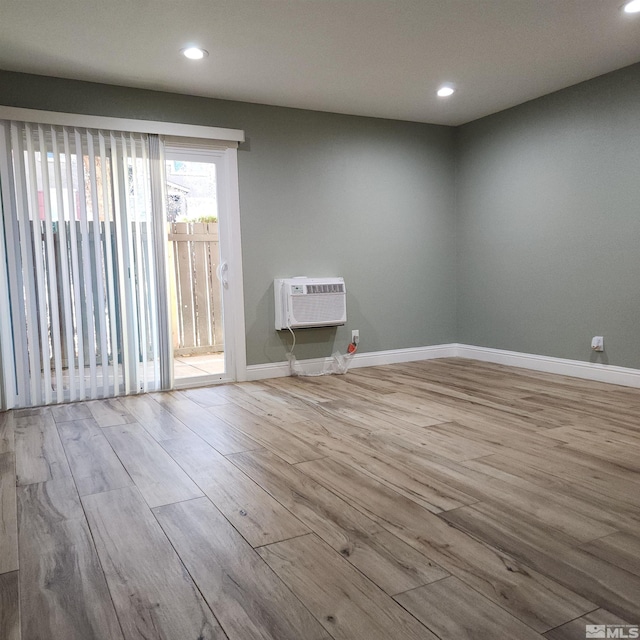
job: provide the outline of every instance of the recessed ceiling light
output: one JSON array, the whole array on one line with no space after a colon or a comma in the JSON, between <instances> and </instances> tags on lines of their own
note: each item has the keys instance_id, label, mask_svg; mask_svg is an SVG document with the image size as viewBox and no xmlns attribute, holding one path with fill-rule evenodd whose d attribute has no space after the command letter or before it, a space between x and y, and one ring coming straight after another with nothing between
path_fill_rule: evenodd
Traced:
<instances>
[{"instance_id":1,"label":"recessed ceiling light","mask_svg":"<svg viewBox=\"0 0 640 640\"><path fill-rule=\"evenodd\" d=\"M188 47L182 50L183 55L189 59L194 60L199 60L209 55L207 51L201 48L197 47Z\"/></svg>"},{"instance_id":2,"label":"recessed ceiling light","mask_svg":"<svg viewBox=\"0 0 640 640\"><path fill-rule=\"evenodd\" d=\"M450 85L442 85L437 91L437 95L440 97L448 97L452 95L455 91L455 89Z\"/></svg>"},{"instance_id":3,"label":"recessed ceiling light","mask_svg":"<svg viewBox=\"0 0 640 640\"><path fill-rule=\"evenodd\" d=\"M640 12L640 0L630 0L632 1L626 3L623 8L624 12L627 13L636 13Z\"/></svg>"}]
</instances>

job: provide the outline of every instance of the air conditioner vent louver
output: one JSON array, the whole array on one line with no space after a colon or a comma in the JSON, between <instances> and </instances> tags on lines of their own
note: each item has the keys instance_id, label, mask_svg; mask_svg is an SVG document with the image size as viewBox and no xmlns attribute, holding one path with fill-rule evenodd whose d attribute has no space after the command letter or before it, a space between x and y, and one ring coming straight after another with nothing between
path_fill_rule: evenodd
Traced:
<instances>
[{"instance_id":1,"label":"air conditioner vent louver","mask_svg":"<svg viewBox=\"0 0 640 640\"><path fill-rule=\"evenodd\" d=\"M306 289L308 294L333 293L344 293L344 284L338 283L340 284L313 284L307 285Z\"/></svg>"},{"instance_id":2,"label":"air conditioner vent louver","mask_svg":"<svg viewBox=\"0 0 640 640\"><path fill-rule=\"evenodd\" d=\"M291 328L298 328L342 325L346 323L346 287L342 278L291 278L287 279L275 279L274 284L275 306L275 322L276 330Z\"/></svg>"}]
</instances>

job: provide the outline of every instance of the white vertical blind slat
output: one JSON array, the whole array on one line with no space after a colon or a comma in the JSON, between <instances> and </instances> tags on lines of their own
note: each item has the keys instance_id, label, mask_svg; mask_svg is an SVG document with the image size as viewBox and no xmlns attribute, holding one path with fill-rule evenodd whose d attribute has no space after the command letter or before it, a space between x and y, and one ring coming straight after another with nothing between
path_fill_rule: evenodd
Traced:
<instances>
[{"instance_id":1,"label":"white vertical blind slat","mask_svg":"<svg viewBox=\"0 0 640 640\"><path fill-rule=\"evenodd\" d=\"M39 343L37 335L37 311L35 273L29 266L33 264L33 254L31 242L31 227L29 219L29 211L24 160L25 156L23 140L23 129L14 123L11 127L11 134L14 163L14 181L16 208L24 213L18 217L19 237L24 292L26 312L25 323L25 328L29 369L29 384L24 389L26 397L24 403L28 405L42 402L41 393L40 357Z\"/></svg>"},{"instance_id":2,"label":"white vertical blind slat","mask_svg":"<svg viewBox=\"0 0 640 640\"><path fill-rule=\"evenodd\" d=\"M108 302L108 311L110 334L110 338L113 384L113 396L120 396L120 389L118 369L118 343L116 311L115 292L116 285L113 264L111 229L110 219L112 209L110 205L107 164L107 158L104 134L100 131L98 135L102 178L102 199L104 215L104 229L106 261L105 266L105 284Z\"/></svg>"},{"instance_id":3,"label":"white vertical blind slat","mask_svg":"<svg viewBox=\"0 0 640 640\"><path fill-rule=\"evenodd\" d=\"M131 394L131 359L129 345L129 325L127 321L129 314L126 273L128 243L124 241L126 234L126 226L123 231L123 215L126 215L126 200L123 211L121 188L126 188L126 182L122 185L124 173L123 169L126 164L119 150L116 136L111 132L110 137L111 160L113 187L113 205L115 236L115 242L118 249L116 254L119 296L119 311L121 320L122 378L125 394Z\"/></svg>"},{"instance_id":4,"label":"white vertical blind slat","mask_svg":"<svg viewBox=\"0 0 640 640\"><path fill-rule=\"evenodd\" d=\"M148 135L150 167L150 181L153 236L155 247L154 253L155 267L154 274L156 281L156 294L155 298L158 333L158 365L156 380L156 389L169 389L172 382L173 360L173 348L171 336L171 315L168 292L167 218L165 206L166 200L166 182L164 148L158 135Z\"/></svg>"},{"instance_id":5,"label":"white vertical blind slat","mask_svg":"<svg viewBox=\"0 0 640 640\"><path fill-rule=\"evenodd\" d=\"M15 389L16 383L16 377L13 344L11 333L11 324L3 321L0 325L0 411L15 407L16 397ZM0 221L0 282L6 282L9 278L6 251L5 231L2 217ZM9 315L11 306L10 302L9 291L8 287L0 287L0 312L4 316ZM6 181L6 174L0 162L0 188L2 188L2 183ZM0 145L3 141L4 133L0 129ZM0 207L0 215L2 212L2 207Z\"/></svg>"},{"instance_id":6,"label":"white vertical blind slat","mask_svg":"<svg viewBox=\"0 0 640 640\"><path fill-rule=\"evenodd\" d=\"M69 270L69 261L67 235L67 219L64 198L61 160L58 142L58 135L54 127L50 127L50 133L52 144L54 180L55 188L59 243L59 250L63 303L63 328L65 337L68 378L68 389L69 399L73 400L76 396L76 380L75 357L73 334L73 322L71 298L71 286L65 285L72 282Z\"/></svg>"},{"instance_id":7,"label":"white vertical blind slat","mask_svg":"<svg viewBox=\"0 0 640 640\"><path fill-rule=\"evenodd\" d=\"M135 357L135 365L132 369L132 377L136 392L141 390L141 372L138 363L141 350L139 331L139 308L136 283L135 248L135 205L129 206L129 167L131 160L128 141L123 133L121 137L122 148L124 191L125 195L124 201L128 214L126 219L128 252L128 266L127 277L128 281L127 298L130 302L131 344L132 352ZM133 172L131 178L133 185Z\"/></svg>"},{"instance_id":8,"label":"white vertical blind slat","mask_svg":"<svg viewBox=\"0 0 640 640\"><path fill-rule=\"evenodd\" d=\"M73 158L71 152L70 138L68 128L63 128L63 145L66 171L65 172L67 196L66 201L69 223L69 240L71 264L73 307L73 324L74 340L77 350L78 390L78 395L70 391L70 400L85 399L85 376L84 357L83 320L81 297L81 287L78 252L78 233L76 223L79 219L74 198L73 175Z\"/></svg>"},{"instance_id":9,"label":"white vertical blind slat","mask_svg":"<svg viewBox=\"0 0 640 640\"><path fill-rule=\"evenodd\" d=\"M142 185L145 200L146 238L146 249L147 265L144 271L147 281L147 299L149 303L149 327L151 342L153 380L158 380L160 373L158 347L158 327L157 308L156 288L154 264L154 241L152 219L153 212L151 201L151 187L149 169L149 160L146 145L142 145L143 173L143 181ZM153 390L158 389L154 385Z\"/></svg>"},{"instance_id":10,"label":"white vertical blind slat","mask_svg":"<svg viewBox=\"0 0 640 640\"><path fill-rule=\"evenodd\" d=\"M143 269L144 259L142 252L142 226L140 222L141 214L140 208L136 201L139 193L138 162L137 150L134 136L130 135L129 141L130 145L130 155L132 167L133 195L131 199L132 205L132 213L134 221L135 249L135 278L138 301L140 342L141 374L141 385L144 392L148 392L147 353L147 317L145 301L145 281Z\"/></svg>"},{"instance_id":11,"label":"white vertical blind slat","mask_svg":"<svg viewBox=\"0 0 640 640\"><path fill-rule=\"evenodd\" d=\"M4 124L0 123L0 227L0 282L9 282L11 269L15 270L17 266L16 262L9 259L8 254L10 250L14 245L13 230L11 226L11 216L4 216L5 202L10 206L11 199L11 165L6 154L9 133L7 128ZM1 362L0 379L2 386L0 393L0 410L5 410L14 407L16 403L16 385L18 374L15 367L15 352L10 322L0 322L0 352ZM10 316L12 307L10 299L9 287L0 287L0 310L5 317Z\"/></svg>"},{"instance_id":12,"label":"white vertical blind slat","mask_svg":"<svg viewBox=\"0 0 640 640\"><path fill-rule=\"evenodd\" d=\"M39 333L41 360L38 364L38 368L32 375L43 379L42 387L44 404L50 404L52 400L52 387L50 363L49 332L47 317L46 283L44 269L44 253L42 243L42 233L40 217L37 178L37 173L34 140L34 132L28 123L26 129L27 152L29 212L31 217L34 259L38 308L38 312L34 319L39 319Z\"/></svg>"},{"instance_id":13,"label":"white vertical blind slat","mask_svg":"<svg viewBox=\"0 0 640 640\"><path fill-rule=\"evenodd\" d=\"M97 309L96 313L99 327L99 350L101 357L101 367L103 391L102 397L109 397L109 389L108 352L105 301L104 262L98 192L95 147L94 142L94 136L91 132L87 132L90 182L90 188L94 238L94 271Z\"/></svg>"},{"instance_id":14,"label":"white vertical blind slat","mask_svg":"<svg viewBox=\"0 0 640 640\"><path fill-rule=\"evenodd\" d=\"M1 322L2 357L3 379L5 387L5 409L23 405L27 400L29 385L27 339L25 330L17 334L12 331L12 326L25 327L24 305L12 303L10 291L23 291L19 234L17 222L11 214L16 207L15 191L12 187L14 183L11 144L11 128L9 123L0 123L0 193L2 217L2 231L3 267L7 270L0 273L0 282L6 282L8 286L2 287L2 305L6 304L6 315L12 322Z\"/></svg>"},{"instance_id":15,"label":"white vertical blind slat","mask_svg":"<svg viewBox=\"0 0 640 640\"><path fill-rule=\"evenodd\" d=\"M90 399L98 398L97 389L97 373L95 319L93 300L93 283L91 263L90 244L86 199L83 146L80 132L77 128L74 133L76 156L78 195L81 235L84 294L84 301L86 306L87 348L89 359ZM83 328L81 327L79 339L83 339Z\"/></svg>"},{"instance_id":16,"label":"white vertical blind slat","mask_svg":"<svg viewBox=\"0 0 640 640\"><path fill-rule=\"evenodd\" d=\"M45 291L48 303L48 315L51 344L53 354L57 402L64 402L64 391L62 367L60 322L57 288L58 284L56 260L55 255L55 241L53 235L53 230L50 183L49 178L49 148L45 141L44 126L38 125L37 138L39 144L42 185L42 195L44 214L44 237L46 269L46 280L48 287ZM43 362L43 368L47 368L47 363ZM49 364L49 372L52 366Z\"/></svg>"}]
</instances>

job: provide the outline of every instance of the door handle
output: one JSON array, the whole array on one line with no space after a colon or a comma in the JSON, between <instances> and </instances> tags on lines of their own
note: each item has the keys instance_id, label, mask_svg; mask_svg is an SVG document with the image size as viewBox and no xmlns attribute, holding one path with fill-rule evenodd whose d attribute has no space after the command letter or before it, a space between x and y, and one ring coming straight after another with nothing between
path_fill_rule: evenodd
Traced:
<instances>
[{"instance_id":1,"label":"door handle","mask_svg":"<svg viewBox=\"0 0 640 640\"><path fill-rule=\"evenodd\" d=\"M224 288L227 289L229 285L228 280L228 269L229 267L227 261L223 262L217 267L216 272L218 278Z\"/></svg>"}]
</instances>

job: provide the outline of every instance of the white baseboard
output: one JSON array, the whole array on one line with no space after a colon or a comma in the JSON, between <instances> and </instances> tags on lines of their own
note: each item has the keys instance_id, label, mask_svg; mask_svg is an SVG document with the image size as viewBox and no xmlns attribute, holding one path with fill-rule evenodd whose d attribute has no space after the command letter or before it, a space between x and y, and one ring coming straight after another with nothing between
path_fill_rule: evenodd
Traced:
<instances>
[{"instance_id":1,"label":"white baseboard","mask_svg":"<svg viewBox=\"0 0 640 640\"><path fill-rule=\"evenodd\" d=\"M532 370L586 379L613 384L634 387L640 387L640 370L611 365L559 358L469 345L459 344L456 347L456 357L466 358L524 368Z\"/></svg>"},{"instance_id":2,"label":"white baseboard","mask_svg":"<svg viewBox=\"0 0 640 640\"><path fill-rule=\"evenodd\" d=\"M431 346L362 353L356 353L349 368L357 368L423 360L456 356L456 344L445 344ZM278 362L247 366L247 380L252 381L286 376L290 375L289 362ZM297 361L307 375L321 372L332 360L331 358L317 358Z\"/></svg>"},{"instance_id":3,"label":"white baseboard","mask_svg":"<svg viewBox=\"0 0 640 640\"><path fill-rule=\"evenodd\" d=\"M416 361L450 357L455 357L458 344L443 344L421 347L363 353L356 353L352 362L351 367L356 368Z\"/></svg>"},{"instance_id":4,"label":"white baseboard","mask_svg":"<svg viewBox=\"0 0 640 640\"><path fill-rule=\"evenodd\" d=\"M524 368L532 370L586 379L631 387L640 387L640 370L616 366L490 348L453 343L431 346L355 354L350 368L356 368L449 357L460 357ZM289 362L279 362L247 366L247 380L253 381L290 375ZM306 374L320 373L331 360L329 357L297 361Z\"/></svg>"}]
</instances>

